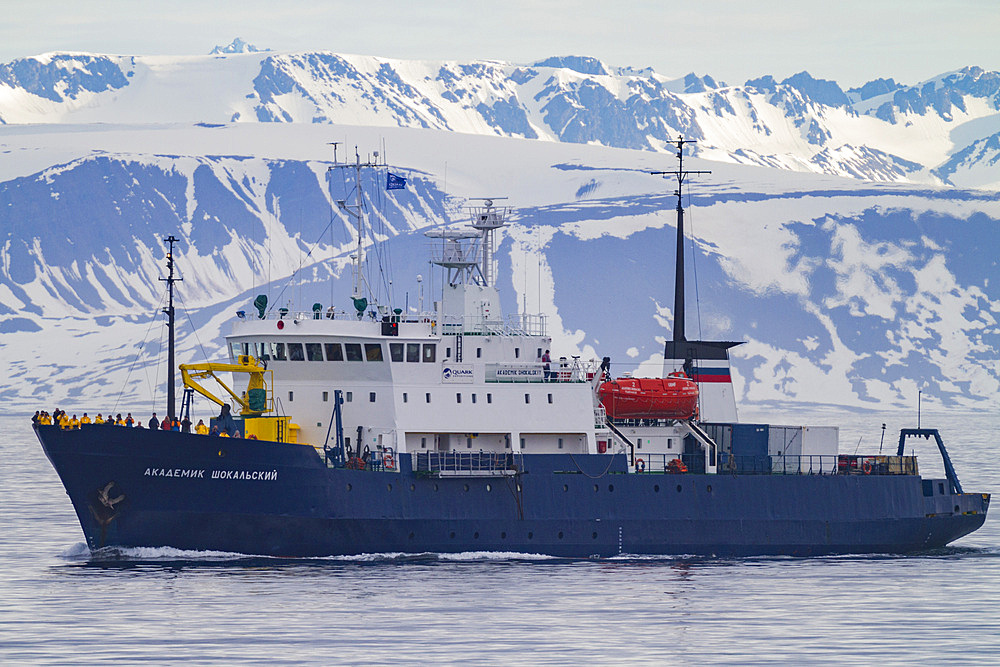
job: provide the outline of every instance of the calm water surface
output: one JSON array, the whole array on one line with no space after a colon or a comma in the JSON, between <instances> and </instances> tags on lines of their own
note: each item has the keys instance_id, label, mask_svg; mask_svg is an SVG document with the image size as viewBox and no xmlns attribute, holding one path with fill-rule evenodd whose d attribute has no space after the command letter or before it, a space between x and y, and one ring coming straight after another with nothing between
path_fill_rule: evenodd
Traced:
<instances>
[{"instance_id":1,"label":"calm water surface","mask_svg":"<svg viewBox=\"0 0 1000 667\"><path fill-rule=\"evenodd\" d=\"M115 556L91 558L66 495L31 432L28 419L0 419L0 664L90 664L113 663L269 664L442 663L513 664L894 663L1000 664L1000 530L994 515L980 531L943 550L907 557L870 556L805 559L622 559L579 561L492 554L382 558L289 560L142 549ZM940 427L966 491L1000 492L996 416L927 417L923 425ZM841 450L850 453L861 437L861 453L878 449L883 416L829 415L785 421L841 424ZM937 468L935 450L918 445L922 474ZM894 449L901 417L888 425L886 449Z\"/></svg>"}]
</instances>

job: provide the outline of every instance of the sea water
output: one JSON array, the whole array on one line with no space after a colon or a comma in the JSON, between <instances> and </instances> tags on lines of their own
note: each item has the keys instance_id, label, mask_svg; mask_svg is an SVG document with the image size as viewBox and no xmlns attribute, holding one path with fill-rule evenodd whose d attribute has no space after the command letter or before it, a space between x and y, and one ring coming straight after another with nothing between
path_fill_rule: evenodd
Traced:
<instances>
[{"instance_id":1,"label":"sea water","mask_svg":"<svg viewBox=\"0 0 1000 667\"><path fill-rule=\"evenodd\" d=\"M1000 530L995 515L977 532L946 548L909 556L878 555L811 558L628 558L570 560L518 554L374 555L360 558L280 559L165 549L138 549L94 556L86 548L72 507L25 418L3 418L0 429L0 664L385 664L463 663L480 664L848 664L901 663L1000 664ZM980 415L925 416L923 426L940 427L965 491L1000 492L1000 418ZM842 424L841 452L894 452L899 425L913 426L914 419L893 415L882 443L880 415L843 414L784 420L790 423ZM939 467L937 450L920 441L913 443L924 474Z\"/></svg>"}]
</instances>

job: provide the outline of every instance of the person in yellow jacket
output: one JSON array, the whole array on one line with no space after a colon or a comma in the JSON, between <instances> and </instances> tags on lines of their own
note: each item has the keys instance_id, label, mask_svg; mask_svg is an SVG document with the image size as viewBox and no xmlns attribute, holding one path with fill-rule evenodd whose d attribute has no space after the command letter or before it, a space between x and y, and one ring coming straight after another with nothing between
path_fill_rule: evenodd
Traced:
<instances>
[{"instance_id":1,"label":"person in yellow jacket","mask_svg":"<svg viewBox=\"0 0 1000 667\"><path fill-rule=\"evenodd\" d=\"M60 413L58 420L59 427L64 430L68 428L70 419L65 413Z\"/></svg>"},{"instance_id":2,"label":"person in yellow jacket","mask_svg":"<svg viewBox=\"0 0 1000 667\"><path fill-rule=\"evenodd\" d=\"M77 418L75 414L74 414L68 423L68 429L80 429L80 422Z\"/></svg>"},{"instance_id":3,"label":"person in yellow jacket","mask_svg":"<svg viewBox=\"0 0 1000 667\"><path fill-rule=\"evenodd\" d=\"M209 428L201 418L198 423L195 427L195 434L208 435L209 433Z\"/></svg>"},{"instance_id":4,"label":"person in yellow jacket","mask_svg":"<svg viewBox=\"0 0 1000 667\"><path fill-rule=\"evenodd\" d=\"M82 425L91 423L91 420L86 412L85 412L81 418L80 420L80 424Z\"/></svg>"},{"instance_id":5,"label":"person in yellow jacket","mask_svg":"<svg viewBox=\"0 0 1000 667\"><path fill-rule=\"evenodd\" d=\"M228 433L225 430L221 430L219 433L219 437L223 437L228 438L230 437Z\"/></svg>"},{"instance_id":6,"label":"person in yellow jacket","mask_svg":"<svg viewBox=\"0 0 1000 667\"><path fill-rule=\"evenodd\" d=\"M95 424L104 424L104 420L101 413L98 413L94 421Z\"/></svg>"}]
</instances>

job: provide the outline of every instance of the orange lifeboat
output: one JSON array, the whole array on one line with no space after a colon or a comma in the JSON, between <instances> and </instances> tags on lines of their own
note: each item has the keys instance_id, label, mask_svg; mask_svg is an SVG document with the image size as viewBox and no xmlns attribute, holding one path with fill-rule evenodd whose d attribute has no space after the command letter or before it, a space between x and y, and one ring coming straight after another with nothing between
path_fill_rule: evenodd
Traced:
<instances>
[{"instance_id":1,"label":"orange lifeboat","mask_svg":"<svg viewBox=\"0 0 1000 667\"><path fill-rule=\"evenodd\" d=\"M690 419L697 413L698 388L695 382L682 373L672 373L664 378L621 378L602 383L598 389L598 395L609 419Z\"/></svg>"}]
</instances>

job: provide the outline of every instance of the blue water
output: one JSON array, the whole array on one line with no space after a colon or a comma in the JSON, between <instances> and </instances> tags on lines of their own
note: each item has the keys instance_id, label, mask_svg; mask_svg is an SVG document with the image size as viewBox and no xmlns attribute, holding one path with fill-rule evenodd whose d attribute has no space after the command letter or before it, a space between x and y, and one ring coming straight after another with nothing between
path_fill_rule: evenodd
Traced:
<instances>
[{"instance_id":1,"label":"blue water","mask_svg":"<svg viewBox=\"0 0 1000 667\"><path fill-rule=\"evenodd\" d=\"M908 557L763 558L730 560L660 558L577 561L505 554L378 556L359 559L268 559L156 549L90 556L66 495L34 438L26 419L4 418L0 426L0 664L356 664L360 663L583 664L825 663L839 664L905 663L1000 664L1000 530L995 516L979 531L946 549ZM1000 492L998 417L947 416L923 421L941 428L966 491ZM842 431L842 451L852 450L860 437L863 452L879 447L881 416L828 415L808 422L848 423ZM918 447L922 471L933 469L934 451Z\"/></svg>"}]
</instances>

